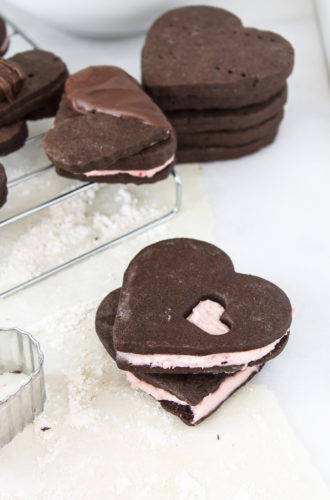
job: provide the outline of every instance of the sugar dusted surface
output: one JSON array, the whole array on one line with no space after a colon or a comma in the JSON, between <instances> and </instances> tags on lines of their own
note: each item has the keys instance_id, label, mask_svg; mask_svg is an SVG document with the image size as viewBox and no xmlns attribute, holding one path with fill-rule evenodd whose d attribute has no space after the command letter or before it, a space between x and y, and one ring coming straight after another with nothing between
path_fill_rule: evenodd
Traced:
<instances>
[{"instance_id":1,"label":"sugar dusted surface","mask_svg":"<svg viewBox=\"0 0 330 500\"><path fill-rule=\"evenodd\" d=\"M110 498L127 499L203 499L218 500L218 491L226 491L226 498L262 500L330 498L317 472L310 463L306 453L290 428L275 396L262 384L249 383L225 403L222 408L197 428L187 427L177 418L167 413L149 396L131 389L125 378L125 374L118 369L103 348L94 332L94 318L97 302L71 307L36 324L32 331L41 343L45 352L48 399L44 413L30 425L7 446L0 451L1 466L0 470L1 500L41 500Z\"/></svg>"}]
</instances>

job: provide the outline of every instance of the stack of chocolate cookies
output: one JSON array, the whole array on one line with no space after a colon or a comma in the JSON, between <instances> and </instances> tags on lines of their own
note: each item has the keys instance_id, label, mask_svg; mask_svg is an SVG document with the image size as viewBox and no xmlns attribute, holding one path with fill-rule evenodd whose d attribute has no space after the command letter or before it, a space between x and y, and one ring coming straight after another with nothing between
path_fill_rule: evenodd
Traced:
<instances>
[{"instance_id":1,"label":"stack of chocolate cookies","mask_svg":"<svg viewBox=\"0 0 330 500\"><path fill-rule=\"evenodd\" d=\"M201 241L182 238L162 241L143 249L130 263L125 273L122 288L112 292L101 302L96 315L96 331L101 341L120 369L125 370L127 378L131 385L144 391L159 401L164 409L180 417L183 422L189 425L196 425L216 410L228 397L260 371L266 362L279 354L287 343L292 317L292 309L288 298L276 285L257 277L236 273L229 257L217 247Z\"/></svg>"},{"instance_id":2,"label":"stack of chocolate cookies","mask_svg":"<svg viewBox=\"0 0 330 500\"><path fill-rule=\"evenodd\" d=\"M165 113L176 130L178 142L177 161L181 162L221 160L240 157L254 152L273 141L283 116L283 109L287 96L286 80L292 71L294 54L293 49L289 42L275 33L244 27L238 17L222 9L204 6L192 6L172 10L161 16L151 27L147 35L142 56L142 78L145 89Z\"/></svg>"},{"instance_id":3,"label":"stack of chocolate cookies","mask_svg":"<svg viewBox=\"0 0 330 500\"><path fill-rule=\"evenodd\" d=\"M68 75L66 66L61 59L52 53L40 50L32 50L20 53L8 59L0 58L0 155L6 155L22 147L28 135L26 120L33 120L50 117L56 113L63 90L64 83Z\"/></svg>"}]
</instances>

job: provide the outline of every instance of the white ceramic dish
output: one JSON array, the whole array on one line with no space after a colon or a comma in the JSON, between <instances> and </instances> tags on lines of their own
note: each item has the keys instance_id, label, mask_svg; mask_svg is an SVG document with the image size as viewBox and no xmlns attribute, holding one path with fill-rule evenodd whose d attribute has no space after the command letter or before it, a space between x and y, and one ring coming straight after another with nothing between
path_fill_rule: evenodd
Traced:
<instances>
[{"instance_id":1,"label":"white ceramic dish","mask_svg":"<svg viewBox=\"0 0 330 500\"><path fill-rule=\"evenodd\" d=\"M78 35L93 37L117 37L137 34L145 31L160 14L172 8L188 3L182 0L125 0L121 1L115 0L50 0L46 2L42 0L7 0L7 2L60 28ZM190 4L195 2L190 0Z\"/></svg>"}]
</instances>

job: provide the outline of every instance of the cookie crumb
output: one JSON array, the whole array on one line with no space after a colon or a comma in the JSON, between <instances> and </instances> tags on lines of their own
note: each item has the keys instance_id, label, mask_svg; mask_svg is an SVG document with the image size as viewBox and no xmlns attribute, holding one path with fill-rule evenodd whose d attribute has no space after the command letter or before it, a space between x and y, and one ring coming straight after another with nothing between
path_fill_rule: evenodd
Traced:
<instances>
[{"instance_id":1,"label":"cookie crumb","mask_svg":"<svg viewBox=\"0 0 330 500\"><path fill-rule=\"evenodd\" d=\"M220 437L218 433L217 436L217 440L220 440Z\"/></svg>"}]
</instances>

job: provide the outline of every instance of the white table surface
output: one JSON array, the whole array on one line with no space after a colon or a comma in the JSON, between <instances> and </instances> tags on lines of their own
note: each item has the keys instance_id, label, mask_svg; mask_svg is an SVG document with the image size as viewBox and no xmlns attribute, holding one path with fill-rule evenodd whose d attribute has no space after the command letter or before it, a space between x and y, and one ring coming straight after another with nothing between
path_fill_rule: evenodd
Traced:
<instances>
[{"instance_id":1,"label":"white table surface","mask_svg":"<svg viewBox=\"0 0 330 500\"><path fill-rule=\"evenodd\" d=\"M238 160L203 165L203 174L211 205L216 217L216 243L229 253L239 271L259 275L276 283L286 291L296 309L296 315L290 341L284 353L259 376L278 396L291 424L310 453L314 463L330 486L329 448L330 394L330 379L328 367L330 346L329 293L329 267L330 245L329 230L330 198L329 193L330 171L330 90L312 2L308 0L287 2L281 1L262 2L257 0L212 2L227 7L240 16L246 24L276 31L288 38L296 49L296 59L294 71L289 81L289 96L285 118L275 143L257 154ZM140 76L140 51L144 37L119 40L94 40L80 39L59 31L0 2L1 10L26 31L41 46L57 53L68 63L71 72L89 64L110 64L119 65L136 77Z\"/></svg>"}]
</instances>

